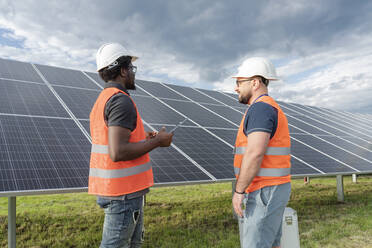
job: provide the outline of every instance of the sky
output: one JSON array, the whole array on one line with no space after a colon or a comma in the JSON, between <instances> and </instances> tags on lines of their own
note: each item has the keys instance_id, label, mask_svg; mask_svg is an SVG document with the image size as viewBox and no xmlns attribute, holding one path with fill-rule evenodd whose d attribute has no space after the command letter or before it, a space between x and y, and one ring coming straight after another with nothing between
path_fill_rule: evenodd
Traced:
<instances>
[{"instance_id":1,"label":"sky","mask_svg":"<svg viewBox=\"0 0 372 248\"><path fill-rule=\"evenodd\" d=\"M0 0L0 58L16 60L82 70L95 71L95 54L100 45L109 42L119 42L140 59L134 63L139 67L135 78L199 88L220 90L234 92L235 81L231 77L246 58L257 56L266 57L272 61L281 80L270 84L269 94L279 100L340 110L372 114L372 1L356 0L351 1L321 0L275 0L247 1L190 0L186 1L172 0L165 1L157 0L126 1L70 0L59 1L47 0L32 1L24 0L20 1Z\"/></svg>"}]
</instances>

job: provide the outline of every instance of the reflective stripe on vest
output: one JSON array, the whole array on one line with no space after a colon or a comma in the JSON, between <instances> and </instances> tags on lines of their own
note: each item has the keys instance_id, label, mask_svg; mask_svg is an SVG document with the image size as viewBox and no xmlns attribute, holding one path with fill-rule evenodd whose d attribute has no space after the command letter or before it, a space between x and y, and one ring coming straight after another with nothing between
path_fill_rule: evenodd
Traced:
<instances>
[{"instance_id":1,"label":"reflective stripe on vest","mask_svg":"<svg viewBox=\"0 0 372 248\"><path fill-rule=\"evenodd\" d=\"M119 169L115 169L109 170L94 168L90 168L89 176L92 177L96 177L108 179L115 178L119 178L126 177L134 175L139 174L146 171L151 169L151 162L149 162L144 164L132 167Z\"/></svg>"},{"instance_id":2,"label":"reflective stripe on vest","mask_svg":"<svg viewBox=\"0 0 372 248\"><path fill-rule=\"evenodd\" d=\"M109 153L108 148L108 147L109 146L105 145L92 144L91 151L91 153L107 154Z\"/></svg>"},{"instance_id":3,"label":"reflective stripe on vest","mask_svg":"<svg viewBox=\"0 0 372 248\"><path fill-rule=\"evenodd\" d=\"M267 149L265 153L265 155L290 155L290 147L267 147ZM234 154L243 155L246 149L246 147L234 147Z\"/></svg>"},{"instance_id":4,"label":"reflective stripe on vest","mask_svg":"<svg viewBox=\"0 0 372 248\"><path fill-rule=\"evenodd\" d=\"M280 177L289 175L290 173L291 168L261 168L257 176L268 177ZM235 175L239 175L240 172L240 168L234 167L234 171Z\"/></svg>"}]
</instances>

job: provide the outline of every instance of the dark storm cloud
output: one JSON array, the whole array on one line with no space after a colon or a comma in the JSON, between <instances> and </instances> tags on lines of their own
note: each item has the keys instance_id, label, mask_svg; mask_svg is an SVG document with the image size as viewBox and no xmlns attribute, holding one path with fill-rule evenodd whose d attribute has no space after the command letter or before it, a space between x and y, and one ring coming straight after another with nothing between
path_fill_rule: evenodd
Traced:
<instances>
[{"instance_id":1,"label":"dark storm cloud","mask_svg":"<svg viewBox=\"0 0 372 248\"><path fill-rule=\"evenodd\" d=\"M361 35L371 30L372 22L370 17L372 2L367 1L225 1L128 1L124 3L119 1L95 5L94 13L100 15L99 19L105 21L101 28L111 23L113 27L105 27L111 32L117 30L118 34L112 35L119 39L134 44L147 40L151 41L151 46L163 52L175 55L179 62L190 63L196 68L207 68L200 74L201 80L212 81L225 78L226 74L222 69L226 64L231 63L246 56L257 54L276 57L284 54L298 56L306 56L312 53L327 50L330 43L338 44L348 39L348 34ZM139 27L138 33L122 24L131 19L136 21ZM105 35L101 30L97 30L97 39L104 39ZM125 36L129 33L130 37Z\"/></svg>"}]
</instances>

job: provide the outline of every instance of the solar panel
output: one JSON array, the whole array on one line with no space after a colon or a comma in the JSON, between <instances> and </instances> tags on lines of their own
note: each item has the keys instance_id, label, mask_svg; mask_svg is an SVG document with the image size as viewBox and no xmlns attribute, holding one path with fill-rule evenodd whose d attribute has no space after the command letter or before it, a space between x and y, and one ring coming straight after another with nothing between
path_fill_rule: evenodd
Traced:
<instances>
[{"instance_id":1,"label":"solar panel","mask_svg":"<svg viewBox=\"0 0 372 248\"><path fill-rule=\"evenodd\" d=\"M75 87L89 89L98 89L98 86L95 84L87 77L80 71L68 69L54 67L43 65L36 65L37 68L43 75L48 82L53 85L58 85Z\"/></svg>"},{"instance_id":2,"label":"solar panel","mask_svg":"<svg viewBox=\"0 0 372 248\"><path fill-rule=\"evenodd\" d=\"M27 63L0 59L0 196L12 192L32 192L82 189L87 187L90 153L89 114L94 103L104 84L97 73L80 71L41 65L34 66ZM140 80L136 80L137 90L130 92L145 123L158 130L164 125L169 130L186 117L190 119L175 131L172 147L153 150L150 155L153 162L154 180L157 185L164 184L194 183L209 181L230 180L234 178L232 149L241 119L248 106L239 103L235 94L185 87ZM309 106L279 102L288 119L292 145L292 165L291 174L297 176L372 172L372 132L369 128L370 124L370 116L353 114Z\"/></svg>"},{"instance_id":3,"label":"solar panel","mask_svg":"<svg viewBox=\"0 0 372 248\"><path fill-rule=\"evenodd\" d=\"M65 103L75 116L77 118L85 119L89 119L89 115L92 108L101 90L78 89L57 86L53 86L53 87L57 93Z\"/></svg>"},{"instance_id":4,"label":"solar panel","mask_svg":"<svg viewBox=\"0 0 372 248\"><path fill-rule=\"evenodd\" d=\"M369 127L368 124L363 123L359 120L350 117L348 118L341 116L336 112L332 111L326 112L325 111L318 108L307 106L303 106L303 109L307 110L314 114L326 119L328 119L332 121L338 123L343 125L341 126L348 126L352 127L352 129L370 136L372 135L372 132Z\"/></svg>"},{"instance_id":5,"label":"solar panel","mask_svg":"<svg viewBox=\"0 0 372 248\"><path fill-rule=\"evenodd\" d=\"M173 110L152 97L134 95L132 96L140 114L143 120L149 123L156 124L169 125L173 125L177 124L185 119L183 116ZM185 121L187 122L183 125L190 125L195 126L195 124L189 121Z\"/></svg>"},{"instance_id":6,"label":"solar panel","mask_svg":"<svg viewBox=\"0 0 372 248\"><path fill-rule=\"evenodd\" d=\"M87 132L88 133L90 133L90 121L88 120L83 120L79 119L79 121Z\"/></svg>"},{"instance_id":7,"label":"solar panel","mask_svg":"<svg viewBox=\"0 0 372 248\"><path fill-rule=\"evenodd\" d=\"M72 120L49 118L44 118L13 116L8 116L2 115L0 118L1 153L0 172L0 178L7 179L1 183L4 187L0 191L18 191L39 190L69 188L80 187L87 184L88 169L86 165L89 161L90 144Z\"/></svg>"},{"instance_id":8,"label":"solar panel","mask_svg":"<svg viewBox=\"0 0 372 248\"><path fill-rule=\"evenodd\" d=\"M234 128L237 126L225 120L213 113L199 106L195 103L191 102L185 102L173 100L165 99L163 101L178 111L199 124L205 127L217 127Z\"/></svg>"},{"instance_id":9,"label":"solar panel","mask_svg":"<svg viewBox=\"0 0 372 248\"><path fill-rule=\"evenodd\" d=\"M180 100L187 100L187 99L183 97L169 89L159 83L152 82L148 81L140 80L136 80L137 88L141 89L142 87L146 91L155 96L156 97L162 98L166 98Z\"/></svg>"},{"instance_id":10,"label":"solar panel","mask_svg":"<svg viewBox=\"0 0 372 248\"><path fill-rule=\"evenodd\" d=\"M177 129L173 138L173 143L205 169L218 179L226 179L234 177L232 163L233 163L232 148L228 146L201 128L191 127L181 127ZM161 126L151 125L159 131L160 127ZM167 130L172 129L168 125Z\"/></svg>"},{"instance_id":11,"label":"solar panel","mask_svg":"<svg viewBox=\"0 0 372 248\"><path fill-rule=\"evenodd\" d=\"M353 142L352 137L339 137L328 135L326 136L321 136L319 137L346 150L351 153L359 156L364 159L368 159L366 160L372 161L372 143L368 148L357 144L357 143ZM357 163L353 160L351 164L355 164ZM352 157L348 157L348 159L352 159Z\"/></svg>"},{"instance_id":12,"label":"solar panel","mask_svg":"<svg viewBox=\"0 0 372 248\"><path fill-rule=\"evenodd\" d=\"M158 184L170 183L185 182L208 181L212 179L188 159L178 151L172 146L168 148L161 148L155 149L150 152L154 176L154 182ZM150 131L151 129L145 124L146 129ZM154 126L154 128L160 128L160 126Z\"/></svg>"},{"instance_id":13,"label":"solar panel","mask_svg":"<svg viewBox=\"0 0 372 248\"><path fill-rule=\"evenodd\" d=\"M294 117L287 115L287 119L288 121L289 127L292 127L302 131L308 132L313 134L328 135L329 133L325 131L321 131L323 130L315 125L309 124L312 123L308 121L307 122L306 117L302 119L300 116Z\"/></svg>"},{"instance_id":14,"label":"solar panel","mask_svg":"<svg viewBox=\"0 0 372 248\"><path fill-rule=\"evenodd\" d=\"M180 86L168 84L163 84L170 88L180 93L193 101L199 102L200 103L204 103L219 104L219 102L210 97L207 96L189 87Z\"/></svg>"},{"instance_id":15,"label":"solar panel","mask_svg":"<svg viewBox=\"0 0 372 248\"><path fill-rule=\"evenodd\" d=\"M98 84L102 87L104 87L105 83L100 77L98 74L99 73L87 72L83 72L89 76L87 77L90 77Z\"/></svg>"},{"instance_id":16,"label":"solar panel","mask_svg":"<svg viewBox=\"0 0 372 248\"><path fill-rule=\"evenodd\" d=\"M68 117L67 113L59 103L55 97L45 84L39 83L30 83L5 80L6 79L0 79L0 90L1 94L0 101L0 113L27 115L53 116L60 117Z\"/></svg>"},{"instance_id":17,"label":"solar panel","mask_svg":"<svg viewBox=\"0 0 372 248\"><path fill-rule=\"evenodd\" d=\"M200 89L196 89L208 95L222 103L227 105L230 106L241 107L246 108L245 106L237 101L237 96L232 98L232 97L227 96L220 92L208 90Z\"/></svg>"},{"instance_id":18,"label":"solar panel","mask_svg":"<svg viewBox=\"0 0 372 248\"><path fill-rule=\"evenodd\" d=\"M224 129L208 128L208 130L217 136L221 138L233 146L234 146L237 134L238 129Z\"/></svg>"},{"instance_id":19,"label":"solar panel","mask_svg":"<svg viewBox=\"0 0 372 248\"><path fill-rule=\"evenodd\" d=\"M291 175L301 175L305 176L310 175L322 175L322 173L318 170L309 166L310 165L306 163L297 159L293 156L291 158Z\"/></svg>"},{"instance_id":20,"label":"solar panel","mask_svg":"<svg viewBox=\"0 0 372 248\"><path fill-rule=\"evenodd\" d=\"M357 172L365 170L372 170L371 162L369 162L361 158L346 150L341 149L335 144L333 145L329 143L323 141L321 137L317 137L310 135L292 135L297 139L307 144L311 144L318 149L332 157L337 159L339 163L352 169Z\"/></svg>"},{"instance_id":21,"label":"solar panel","mask_svg":"<svg viewBox=\"0 0 372 248\"><path fill-rule=\"evenodd\" d=\"M312 112L299 107L292 104L290 105L286 104L282 104L287 106L292 107L293 110L301 111L305 111L306 115L306 116L297 117L303 119L310 123L318 123L315 125L319 125L331 127L334 131L336 135L345 135L355 136L368 140L372 138L372 135L368 135L364 132L358 131L357 132L356 127L342 123L341 119L338 122L334 121L332 121L328 118L323 117L312 113Z\"/></svg>"},{"instance_id":22,"label":"solar panel","mask_svg":"<svg viewBox=\"0 0 372 248\"><path fill-rule=\"evenodd\" d=\"M239 112L229 107L227 107L223 105L202 104L201 105L226 118L234 123L238 126L239 126L243 116L242 112Z\"/></svg>"},{"instance_id":23,"label":"solar panel","mask_svg":"<svg viewBox=\"0 0 372 248\"><path fill-rule=\"evenodd\" d=\"M36 73L31 64L17 61L1 59L0 57L0 78L10 79L17 80L34 82L38 82L43 83L43 82L39 75Z\"/></svg>"},{"instance_id":24,"label":"solar panel","mask_svg":"<svg viewBox=\"0 0 372 248\"><path fill-rule=\"evenodd\" d=\"M342 164L325 154L315 147L308 145L303 141L301 140L302 138L298 139L298 135L294 135L294 136L291 140L291 154L299 158L303 161L320 170L325 173L332 173L343 172L356 173L356 170L350 168Z\"/></svg>"}]
</instances>

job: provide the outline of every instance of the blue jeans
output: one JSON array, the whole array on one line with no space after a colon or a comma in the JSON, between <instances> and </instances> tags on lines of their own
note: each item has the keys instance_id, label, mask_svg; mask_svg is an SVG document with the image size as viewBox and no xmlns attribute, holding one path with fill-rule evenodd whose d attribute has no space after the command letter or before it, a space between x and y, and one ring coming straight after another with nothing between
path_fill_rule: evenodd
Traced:
<instances>
[{"instance_id":1,"label":"blue jeans","mask_svg":"<svg viewBox=\"0 0 372 248\"><path fill-rule=\"evenodd\" d=\"M282 221L285 208L289 200L291 189L291 184L289 183L278 185L265 187L245 195L245 206L244 217L239 219L239 225L241 248L270 248L274 246L280 246L280 241L282 233Z\"/></svg>"},{"instance_id":2,"label":"blue jeans","mask_svg":"<svg viewBox=\"0 0 372 248\"><path fill-rule=\"evenodd\" d=\"M111 200L98 197L97 204L104 209L105 215L102 238L100 248L120 248L118 247L127 248L137 248L141 247L143 240L143 196L131 199L119 200Z\"/></svg>"}]
</instances>

